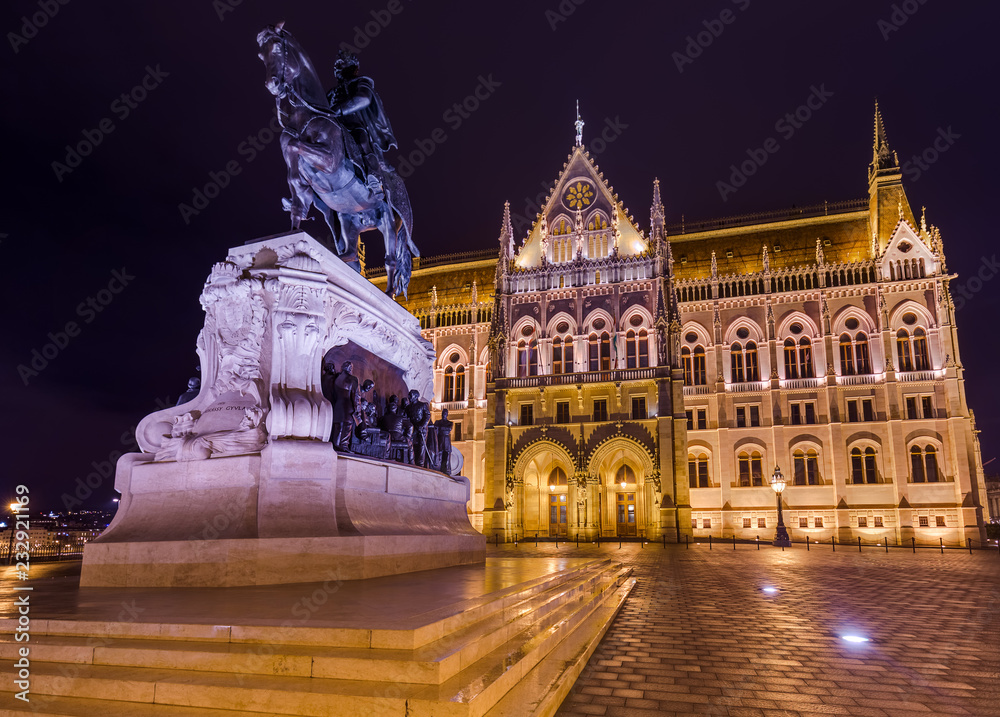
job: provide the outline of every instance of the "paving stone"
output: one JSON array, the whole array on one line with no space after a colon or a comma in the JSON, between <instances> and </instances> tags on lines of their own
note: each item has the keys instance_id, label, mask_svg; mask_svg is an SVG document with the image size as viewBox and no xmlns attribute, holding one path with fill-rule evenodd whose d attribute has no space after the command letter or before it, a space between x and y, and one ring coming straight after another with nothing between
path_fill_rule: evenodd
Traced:
<instances>
[{"instance_id":1,"label":"paving stone","mask_svg":"<svg viewBox=\"0 0 1000 717\"><path fill-rule=\"evenodd\" d=\"M611 557L632 566L638 584L559 711L560 716L584 714L627 715L711 714L725 717L847 714L853 717L897 717L938 714L1000 717L1000 559L994 553L858 552L795 548L782 551L740 546L737 551L708 550L706 546L646 545L580 546L563 543L518 548L522 556ZM869 643L851 644L840 639L851 632L871 638ZM514 548L490 547L493 555L512 555ZM607 712L580 712L580 707L607 707ZM765 584L779 588L772 596L760 591ZM596 699L625 700L625 704L599 704ZM591 702L574 701L574 695L586 695Z\"/></svg>"}]
</instances>

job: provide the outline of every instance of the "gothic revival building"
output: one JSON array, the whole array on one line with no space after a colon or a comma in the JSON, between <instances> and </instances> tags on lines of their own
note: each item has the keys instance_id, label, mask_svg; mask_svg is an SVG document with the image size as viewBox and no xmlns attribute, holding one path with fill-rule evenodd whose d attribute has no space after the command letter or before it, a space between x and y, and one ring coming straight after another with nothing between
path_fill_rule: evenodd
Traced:
<instances>
[{"instance_id":1,"label":"gothic revival building","mask_svg":"<svg viewBox=\"0 0 1000 717\"><path fill-rule=\"evenodd\" d=\"M448 408L475 492L469 507L474 524L490 536L604 536L771 538L778 516L770 479L776 465L785 473L784 518L793 539L925 541L982 540L986 493L973 416L968 407L941 232L912 213L877 107L868 199L666 227L658 182L654 182L648 233L639 227L582 146L580 135L529 233L517 244L506 206L497 251L432 258L415 265L408 303L437 352L434 410Z\"/></svg>"}]
</instances>

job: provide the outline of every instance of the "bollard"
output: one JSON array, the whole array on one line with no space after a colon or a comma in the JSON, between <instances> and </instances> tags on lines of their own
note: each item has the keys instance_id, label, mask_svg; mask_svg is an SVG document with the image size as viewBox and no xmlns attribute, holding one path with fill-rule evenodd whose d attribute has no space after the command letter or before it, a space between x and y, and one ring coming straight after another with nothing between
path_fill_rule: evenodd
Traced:
<instances>
[{"instance_id":1,"label":"bollard","mask_svg":"<svg viewBox=\"0 0 1000 717\"><path fill-rule=\"evenodd\" d=\"M664 532L662 536L663 542L663 547L665 550L666 546L666 533Z\"/></svg>"},{"instance_id":2,"label":"bollard","mask_svg":"<svg viewBox=\"0 0 1000 717\"><path fill-rule=\"evenodd\" d=\"M810 542L811 542L807 537L806 542L807 548L807 552L811 551L810 550Z\"/></svg>"},{"instance_id":3,"label":"bollard","mask_svg":"<svg viewBox=\"0 0 1000 717\"><path fill-rule=\"evenodd\" d=\"M760 535L756 536L756 541L757 549L759 552L760 548L760 540L759 536Z\"/></svg>"},{"instance_id":4,"label":"bollard","mask_svg":"<svg viewBox=\"0 0 1000 717\"><path fill-rule=\"evenodd\" d=\"M943 538L939 537L940 549L941 554L943 555L944 552L943 547Z\"/></svg>"},{"instance_id":5,"label":"bollard","mask_svg":"<svg viewBox=\"0 0 1000 717\"><path fill-rule=\"evenodd\" d=\"M858 540L859 553L862 552L862 540L860 536L859 535Z\"/></svg>"},{"instance_id":6,"label":"bollard","mask_svg":"<svg viewBox=\"0 0 1000 717\"><path fill-rule=\"evenodd\" d=\"M709 535L709 543L710 551L712 548L712 537L713 536Z\"/></svg>"},{"instance_id":7,"label":"bollard","mask_svg":"<svg viewBox=\"0 0 1000 717\"><path fill-rule=\"evenodd\" d=\"M535 545L536 549L538 545L538 535L539 535L538 531L536 531Z\"/></svg>"},{"instance_id":8,"label":"bollard","mask_svg":"<svg viewBox=\"0 0 1000 717\"><path fill-rule=\"evenodd\" d=\"M689 536L685 535L685 546L686 550L689 549Z\"/></svg>"},{"instance_id":9,"label":"bollard","mask_svg":"<svg viewBox=\"0 0 1000 717\"><path fill-rule=\"evenodd\" d=\"M889 551L888 548L888 539L887 537L884 541L886 555Z\"/></svg>"},{"instance_id":10,"label":"bollard","mask_svg":"<svg viewBox=\"0 0 1000 717\"><path fill-rule=\"evenodd\" d=\"M915 544L915 537L911 537L912 552L915 554L916 553Z\"/></svg>"},{"instance_id":11,"label":"bollard","mask_svg":"<svg viewBox=\"0 0 1000 717\"><path fill-rule=\"evenodd\" d=\"M734 552L736 549L736 537L734 533L733 540L733 546Z\"/></svg>"},{"instance_id":12,"label":"bollard","mask_svg":"<svg viewBox=\"0 0 1000 717\"><path fill-rule=\"evenodd\" d=\"M971 538L967 538L967 543L969 551L969 554L972 555L972 540Z\"/></svg>"},{"instance_id":13,"label":"bollard","mask_svg":"<svg viewBox=\"0 0 1000 717\"><path fill-rule=\"evenodd\" d=\"M836 545L835 541L835 537L834 535L831 539L832 549L833 552L835 552L835 545Z\"/></svg>"}]
</instances>

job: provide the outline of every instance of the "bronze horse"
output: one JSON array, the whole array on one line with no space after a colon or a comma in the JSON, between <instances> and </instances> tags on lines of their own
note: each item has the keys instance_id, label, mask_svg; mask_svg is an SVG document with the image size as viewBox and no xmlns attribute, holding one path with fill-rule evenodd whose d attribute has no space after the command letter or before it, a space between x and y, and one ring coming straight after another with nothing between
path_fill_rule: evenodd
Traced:
<instances>
[{"instance_id":1,"label":"bronze horse","mask_svg":"<svg viewBox=\"0 0 1000 717\"><path fill-rule=\"evenodd\" d=\"M259 55L266 67L266 87L275 97L279 122L283 128L280 143L288 169L288 182L292 197L282 200L283 207L291 214L291 228L297 230L314 205L324 217L333 235L334 251L348 263L358 269L357 240L362 232L378 229L384 237L388 295L407 294L412 258L420 253L412 241L412 214L408 197L402 180L394 170L385 171L383 179L384 192L375 192L366 183L364 174L350 158L348 143L354 146L355 140L333 113L313 65L295 38L280 24L263 29L258 35Z\"/></svg>"}]
</instances>

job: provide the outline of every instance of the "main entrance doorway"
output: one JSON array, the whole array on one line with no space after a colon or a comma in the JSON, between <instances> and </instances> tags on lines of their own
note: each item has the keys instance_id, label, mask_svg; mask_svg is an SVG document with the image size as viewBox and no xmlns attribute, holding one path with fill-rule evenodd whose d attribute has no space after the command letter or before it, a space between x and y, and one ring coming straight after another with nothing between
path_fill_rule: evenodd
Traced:
<instances>
[{"instance_id":1,"label":"main entrance doorway","mask_svg":"<svg viewBox=\"0 0 1000 717\"><path fill-rule=\"evenodd\" d=\"M549 505L550 516L549 535L556 537L563 537L568 535L567 524L567 494L563 493L549 495Z\"/></svg>"},{"instance_id":2,"label":"main entrance doorway","mask_svg":"<svg viewBox=\"0 0 1000 717\"><path fill-rule=\"evenodd\" d=\"M637 536L636 519L636 506L635 493L629 493L621 492L616 494L617 500L617 535L623 537Z\"/></svg>"}]
</instances>

